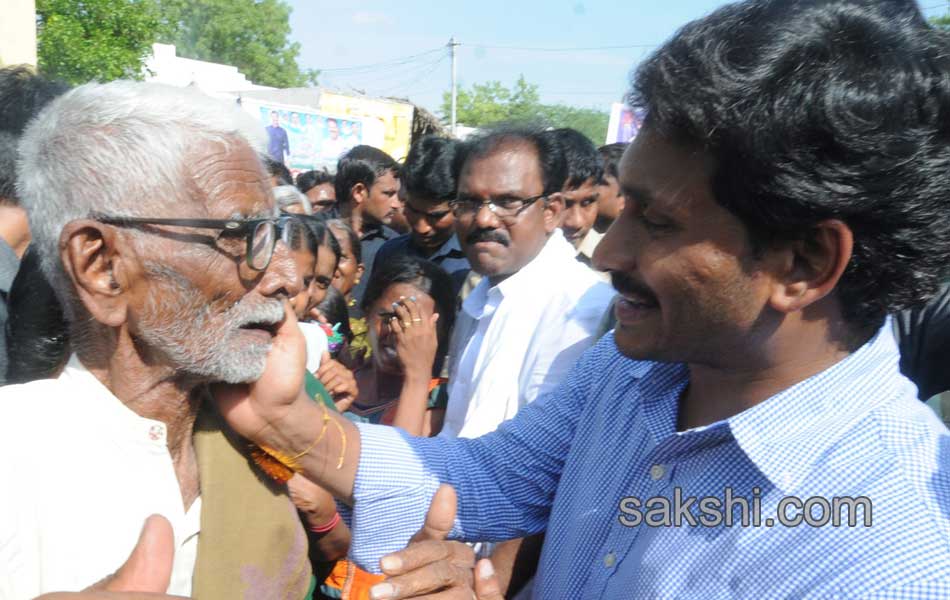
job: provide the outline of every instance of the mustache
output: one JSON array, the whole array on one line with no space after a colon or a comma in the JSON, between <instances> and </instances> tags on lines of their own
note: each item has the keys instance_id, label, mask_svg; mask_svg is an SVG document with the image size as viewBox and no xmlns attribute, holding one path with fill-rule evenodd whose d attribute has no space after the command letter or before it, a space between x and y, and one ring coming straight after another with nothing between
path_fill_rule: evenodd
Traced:
<instances>
[{"instance_id":1,"label":"mustache","mask_svg":"<svg viewBox=\"0 0 950 600\"><path fill-rule=\"evenodd\" d=\"M625 273L619 272L610 272L612 286L622 295L634 295L642 297L646 299L655 301L655 297L651 290Z\"/></svg>"},{"instance_id":2,"label":"mustache","mask_svg":"<svg viewBox=\"0 0 950 600\"><path fill-rule=\"evenodd\" d=\"M470 234L466 239L467 244L473 244L481 242L493 242L501 244L506 247L510 246L510 240L506 234L496 229L479 229Z\"/></svg>"},{"instance_id":3,"label":"mustache","mask_svg":"<svg viewBox=\"0 0 950 600\"><path fill-rule=\"evenodd\" d=\"M225 316L232 326L237 327L253 324L270 325L280 323L284 318L284 310L283 303L276 299L266 299L262 301L245 297L239 301L226 311Z\"/></svg>"}]
</instances>

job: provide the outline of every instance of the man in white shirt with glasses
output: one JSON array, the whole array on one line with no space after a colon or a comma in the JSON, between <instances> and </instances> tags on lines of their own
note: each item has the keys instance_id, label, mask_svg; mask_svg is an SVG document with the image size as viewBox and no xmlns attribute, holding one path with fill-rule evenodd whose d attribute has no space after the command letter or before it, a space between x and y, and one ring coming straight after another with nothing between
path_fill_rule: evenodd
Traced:
<instances>
[{"instance_id":1,"label":"man in white shirt with glasses","mask_svg":"<svg viewBox=\"0 0 950 600\"><path fill-rule=\"evenodd\" d=\"M576 252L558 227L563 204L560 194L564 156L548 137L531 130L509 129L495 131L469 144L460 174L458 197L452 204L458 237L473 270L484 278L465 300L454 331L451 351L449 403L442 436L476 437L492 431L541 394L554 388L585 349L594 344L597 325L613 295L613 289L575 259Z\"/></svg>"}]
</instances>

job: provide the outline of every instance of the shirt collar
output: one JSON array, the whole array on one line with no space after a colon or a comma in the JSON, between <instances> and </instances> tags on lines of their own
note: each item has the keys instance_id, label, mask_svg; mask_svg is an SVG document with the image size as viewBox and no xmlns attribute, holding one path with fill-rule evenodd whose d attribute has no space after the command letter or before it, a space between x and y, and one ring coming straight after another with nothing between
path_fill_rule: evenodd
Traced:
<instances>
[{"instance_id":1,"label":"shirt collar","mask_svg":"<svg viewBox=\"0 0 950 600\"><path fill-rule=\"evenodd\" d=\"M727 420L733 437L746 455L767 478L780 489L790 492L800 485L823 454L842 439L854 424L879 405L900 395L912 385L900 375L898 364L900 357L889 319L873 338L851 355L829 368L779 393L765 401Z\"/></svg>"},{"instance_id":2,"label":"shirt collar","mask_svg":"<svg viewBox=\"0 0 950 600\"><path fill-rule=\"evenodd\" d=\"M438 250L429 257L430 260L434 260L443 257L448 257L454 255L465 255L462 251L456 234L453 234Z\"/></svg>"},{"instance_id":3,"label":"shirt collar","mask_svg":"<svg viewBox=\"0 0 950 600\"><path fill-rule=\"evenodd\" d=\"M582 255L590 259L592 259L594 251L604 235L591 228L591 229L582 241L577 250L578 254Z\"/></svg>"},{"instance_id":4,"label":"shirt collar","mask_svg":"<svg viewBox=\"0 0 950 600\"><path fill-rule=\"evenodd\" d=\"M493 311L503 298L517 297L523 293L535 294L539 288L551 275L550 271L552 266L574 263L575 250L566 240L560 230L556 229L550 236L537 256L521 269L495 286L491 286L488 277L483 278L463 302L463 310L474 318L480 318Z\"/></svg>"},{"instance_id":5,"label":"shirt collar","mask_svg":"<svg viewBox=\"0 0 950 600\"><path fill-rule=\"evenodd\" d=\"M360 242L381 238L384 240L388 240L398 236L398 233L394 230L382 224L365 221L362 224L362 234L360 238Z\"/></svg>"},{"instance_id":6,"label":"shirt collar","mask_svg":"<svg viewBox=\"0 0 950 600\"><path fill-rule=\"evenodd\" d=\"M144 418L132 411L84 366L74 353L58 379L66 384L66 388L77 396L77 400L83 402L84 409L89 416L88 423L94 423L97 428L107 429L114 439L129 440L136 443L151 445L163 450L167 450L166 427L161 421Z\"/></svg>"},{"instance_id":7,"label":"shirt collar","mask_svg":"<svg viewBox=\"0 0 950 600\"><path fill-rule=\"evenodd\" d=\"M15 252L4 240L0 239L0 291L5 292L9 292L16 274L19 268L20 261Z\"/></svg>"},{"instance_id":8,"label":"shirt collar","mask_svg":"<svg viewBox=\"0 0 950 600\"><path fill-rule=\"evenodd\" d=\"M546 242L537 256L519 271L495 286L502 297L509 297L517 295L523 292L536 292L538 284L552 275L551 268L557 265L571 264L574 260L575 252L573 247L564 237L560 229L555 229ZM561 276L567 275L561 272Z\"/></svg>"}]
</instances>

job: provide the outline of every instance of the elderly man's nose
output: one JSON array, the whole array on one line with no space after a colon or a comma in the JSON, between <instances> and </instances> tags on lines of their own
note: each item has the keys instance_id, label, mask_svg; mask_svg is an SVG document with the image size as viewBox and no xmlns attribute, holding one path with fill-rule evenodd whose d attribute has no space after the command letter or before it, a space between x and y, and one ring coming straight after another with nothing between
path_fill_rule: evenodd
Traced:
<instances>
[{"instance_id":1,"label":"elderly man's nose","mask_svg":"<svg viewBox=\"0 0 950 600\"><path fill-rule=\"evenodd\" d=\"M289 249L282 241L276 244L273 257L260 283L262 295L267 296L285 295L291 298L299 294L303 287L303 275Z\"/></svg>"}]
</instances>

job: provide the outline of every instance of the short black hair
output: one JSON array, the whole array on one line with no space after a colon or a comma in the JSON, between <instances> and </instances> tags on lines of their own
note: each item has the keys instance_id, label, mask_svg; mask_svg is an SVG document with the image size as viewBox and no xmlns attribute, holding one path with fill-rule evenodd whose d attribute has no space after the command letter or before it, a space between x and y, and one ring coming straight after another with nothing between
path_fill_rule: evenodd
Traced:
<instances>
[{"instance_id":1,"label":"short black hair","mask_svg":"<svg viewBox=\"0 0 950 600\"><path fill-rule=\"evenodd\" d=\"M277 185L293 185L293 179L290 172L284 163L275 160L268 155L263 155L262 159L270 176L278 178Z\"/></svg>"},{"instance_id":2,"label":"short black hair","mask_svg":"<svg viewBox=\"0 0 950 600\"><path fill-rule=\"evenodd\" d=\"M6 302L8 313L4 331L8 360L5 376L5 384L16 384L54 377L67 361L69 354L69 331L62 307L51 285L42 273L38 254L31 244L24 254L11 286Z\"/></svg>"},{"instance_id":3,"label":"short black hair","mask_svg":"<svg viewBox=\"0 0 950 600\"><path fill-rule=\"evenodd\" d=\"M461 155L458 150L462 142L434 135L430 135L422 138L412 145L400 172L401 183L409 194L417 195L425 199L440 202L454 199L457 191L457 160Z\"/></svg>"},{"instance_id":4,"label":"short black hair","mask_svg":"<svg viewBox=\"0 0 950 600\"><path fill-rule=\"evenodd\" d=\"M368 145L357 145L350 150L339 159L335 179L335 189L338 204L347 204L352 201L351 191L354 186L360 183L369 188L374 184L377 178L389 171L399 174L398 164L391 156L382 150Z\"/></svg>"},{"instance_id":5,"label":"short black hair","mask_svg":"<svg viewBox=\"0 0 950 600\"><path fill-rule=\"evenodd\" d=\"M335 180L334 176L324 169L312 170L301 173L297 176L296 183L297 188L303 193L307 192L311 189L317 186L328 183L333 185Z\"/></svg>"},{"instance_id":6,"label":"short black hair","mask_svg":"<svg viewBox=\"0 0 950 600\"><path fill-rule=\"evenodd\" d=\"M704 19L688 24L637 69L628 102L646 112L644 128L674 143L703 150L715 161L711 184L716 201L743 221L754 244L764 248L771 241L806 239L816 224L826 219L841 219L855 235L852 257L836 288L844 318L855 334L868 335L882 323L886 314L923 303L939 289L950 261L950 38L929 25L913 0L803 0L792 2L754 0L723 6Z\"/></svg>"},{"instance_id":7,"label":"short black hair","mask_svg":"<svg viewBox=\"0 0 950 600\"><path fill-rule=\"evenodd\" d=\"M601 146L598 150L603 161L604 170L604 174L619 180L619 164L623 154L628 146L627 143L618 142Z\"/></svg>"},{"instance_id":8,"label":"short black hair","mask_svg":"<svg viewBox=\"0 0 950 600\"><path fill-rule=\"evenodd\" d=\"M37 75L31 68L24 66L17 66L0 69L0 131L10 132L17 137L21 135L29 122L47 104L70 89L69 85Z\"/></svg>"},{"instance_id":9,"label":"short black hair","mask_svg":"<svg viewBox=\"0 0 950 600\"><path fill-rule=\"evenodd\" d=\"M19 140L14 134L7 132L0 131L0 203L9 204L18 204L16 188L16 166L18 155L17 149Z\"/></svg>"},{"instance_id":10,"label":"short black hair","mask_svg":"<svg viewBox=\"0 0 950 600\"><path fill-rule=\"evenodd\" d=\"M70 89L67 84L47 79L36 74L31 68L23 66L0 68L0 201L6 204L17 204L16 177L17 146L19 139L30 120L35 116L50 102Z\"/></svg>"},{"instance_id":11,"label":"short black hair","mask_svg":"<svg viewBox=\"0 0 950 600\"><path fill-rule=\"evenodd\" d=\"M486 132L467 141L461 149L464 154L461 167L472 161L490 156L500 148L514 144L524 144L535 149L538 155L542 176L543 194L553 194L561 191L563 187L563 174L566 168L564 154L551 135L545 135L542 129L530 126L505 124L491 129Z\"/></svg>"},{"instance_id":12,"label":"short black hair","mask_svg":"<svg viewBox=\"0 0 950 600\"><path fill-rule=\"evenodd\" d=\"M441 267L430 261L407 254L393 254L381 263L376 263L360 304L364 314L368 314L371 307L384 293L389 286L400 283L410 284L432 297L439 317L437 324L439 346L432 374L437 377L442 371L442 363L446 354L450 336L455 318L457 298L453 282L449 274Z\"/></svg>"},{"instance_id":13,"label":"short black hair","mask_svg":"<svg viewBox=\"0 0 950 600\"><path fill-rule=\"evenodd\" d=\"M572 128L559 128L545 132L541 135L550 136L559 147L564 157L564 169L561 176L562 182L562 189L577 189L590 179L596 184L603 182L604 171L602 159L596 148L587 136Z\"/></svg>"}]
</instances>

